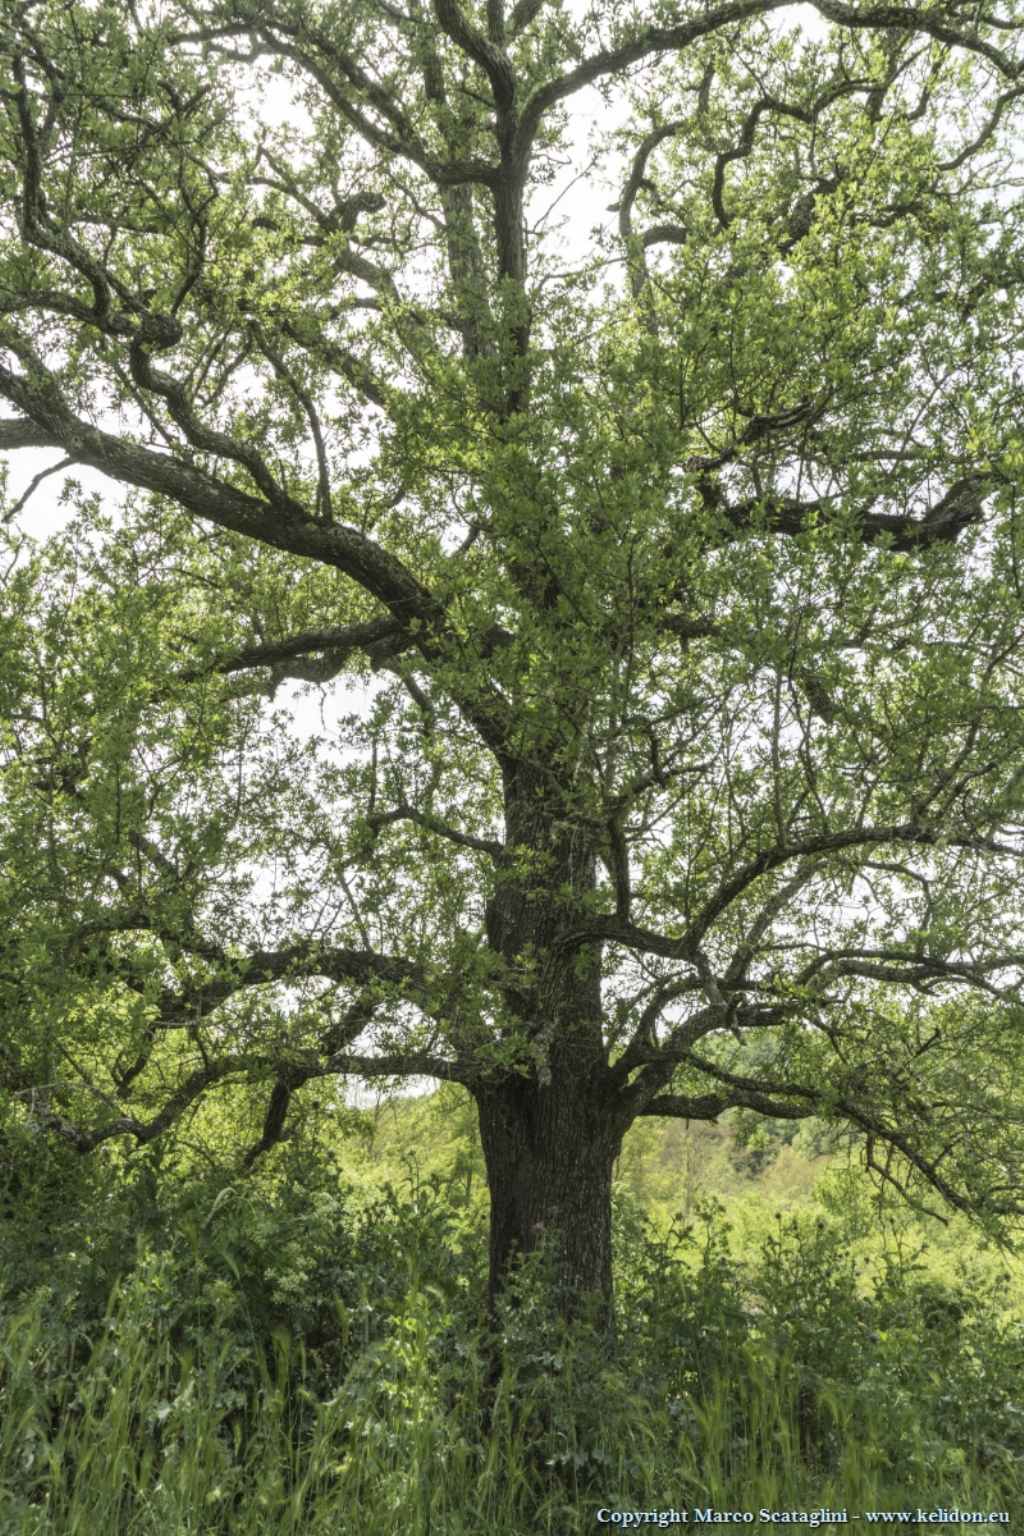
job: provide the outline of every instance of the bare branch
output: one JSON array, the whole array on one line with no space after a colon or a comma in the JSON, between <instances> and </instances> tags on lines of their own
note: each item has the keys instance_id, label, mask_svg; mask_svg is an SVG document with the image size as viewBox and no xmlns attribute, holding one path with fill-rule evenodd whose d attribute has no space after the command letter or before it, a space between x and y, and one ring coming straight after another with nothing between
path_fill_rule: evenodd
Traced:
<instances>
[{"instance_id":1,"label":"bare branch","mask_svg":"<svg viewBox=\"0 0 1024 1536\"><path fill-rule=\"evenodd\" d=\"M289 675L285 669L290 661L307 655L323 655L326 666L338 668L354 650L362 650L373 656L382 645L405 638L403 626L393 618L381 618L330 630L302 632L279 641L253 646L199 668L191 668L176 673L177 679L182 682L191 682L210 674L230 675L239 671L268 667L284 675Z\"/></svg>"},{"instance_id":2,"label":"bare branch","mask_svg":"<svg viewBox=\"0 0 1024 1536\"><path fill-rule=\"evenodd\" d=\"M374 812L367 817L367 824L376 833L386 826L408 821L454 844L487 854L493 861L500 862L506 860L506 851L502 843L495 840L461 832L431 813L420 810L403 801L400 805L387 812Z\"/></svg>"},{"instance_id":3,"label":"bare branch","mask_svg":"<svg viewBox=\"0 0 1024 1536\"><path fill-rule=\"evenodd\" d=\"M24 508L38 487L45 479L70 467L75 463L74 458L64 457L55 464L40 471L35 475L29 485L20 497L4 515L2 520L5 524L11 522Z\"/></svg>"}]
</instances>

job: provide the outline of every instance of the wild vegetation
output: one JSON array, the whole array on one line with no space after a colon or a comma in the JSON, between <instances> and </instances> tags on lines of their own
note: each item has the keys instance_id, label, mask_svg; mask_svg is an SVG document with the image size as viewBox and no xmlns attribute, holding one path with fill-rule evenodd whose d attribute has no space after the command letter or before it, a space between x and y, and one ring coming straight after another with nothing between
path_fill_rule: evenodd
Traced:
<instances>
[{"instance_id":1,"label":"wild vegetation","mask_svg":"<svg viewBox=\"0 0 1024 1536\"><path fill-rule=\"evenodd\" d=\"M598 1508L901 1509L909 1507L1024 1510L1024 1270L963 1231L894 1211L883 1221L864 1176L807 1134L753 1152L726 1126L690 1130L705 1145L688 1161L682 1126L653 1127L625 1150L615 1188L617 1326L614 1342L584 1319L569 1327L552 1306L541 1253L519 1272L510 1302L493 1321L486 1312L486 1181L470 1114L450 1092L350 1114L348 1127L280 1148L261 1171L239 1180L208 1158L134 1156L113 1176L59 1151L8 1217L0 1276L0 1529L14 1536L324 1533L363 1527L375 1536L592 1531Z\"/></svg>"}]
</instances>

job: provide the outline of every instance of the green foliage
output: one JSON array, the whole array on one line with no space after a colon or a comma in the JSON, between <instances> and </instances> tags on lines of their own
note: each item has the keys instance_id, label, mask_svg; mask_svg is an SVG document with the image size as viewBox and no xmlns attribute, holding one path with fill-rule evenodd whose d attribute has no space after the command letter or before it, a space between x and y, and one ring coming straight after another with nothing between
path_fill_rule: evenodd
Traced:
<instances>
[{"instance_id":1,"label":"green foliage","mask_svg":"<svg viewBox=\"0 0 1024 1536\"><path fill-rule=\"evenodd\" d=\"M1020 1287L1004 1307L994 1244L1012 1242L1024 1211L1022 540L1022 18L935 0L914 9L821 1L811 29L769 0L564 4L486 0L23 0L0 24L0 451L60 458L62 528L42 546L21 529L47 476L0 480L0 1522L17 1536L585 1530L597 1502L907 1503L939 1486L949 1503L1012 1505L1024 1483ZM443 1095L381 1114L345 1101L337 1082L443 1081ZM602 195L589 238L565 239L556 212L577 168ZM573 1287L612 1299L607 1196L613 1163L617 1331L569 1312ZM580 168L569 103L590 86L608 106ZM974 1268L955 1268L968 1216L981 1236ZM872 1188L839 1160L856 1142ZM798 1209L820 1175L822 1216Z\"/></svg>"},{"instance_id":2,"label":"green foliage","mask_svg":"<svg viewBox=\"0 0 1024 1536\"><path fill-rule=\"evenodd\" d=\"M252 1095L235 1133L243 1165L316 1116L309 1105L322 1078L439 1078L534 1112L548 1086L625 1128L653 1102L705 1123L730 1106L790 1127L805 1113L862 1137L880 1182L973 1211L990 1232L1012 1220L1022 1179L1018 900L1022 793L1020 440L1021 204L1014 186L1021 24L934 5L912 13L827 6L815 31L768 3L651 10L439 2L434 17L359 0L171 0L159 7L42 2L13 10L0 38L0 450L53 450L119 488L116 509L77 479L64 482L65 526L41 549L19 527L45 480L4 489L0 591L0 1000L6 1031L0 1081L26 1114L81 1151L184 1134L203 1103ZM610 104L581 177L619 192L566 247L555 183L576 155L568 104L589 85Z\"/></svg>"},{"instance_id":3,"label":"green foliage","mask_svg":"<svg viewBox=\"0 0 1024 1536\"><path fill-rule=\"evenodd\" d=\"M996 1291L965 1276L956 1288L927 1277L916 1254L895 1252L869 1283L855 1274L841 1226L810 1216L778 1223L768 1239L736 1258L720 1206L704 1204L694 1223L658 1240L628 1198L617 1205L619 1303L615 1341L582 1320L570 1329L551 1304L542 1248L517 1273L492 1328L482 1326L479 1260L453 1240L460 1218L432 1185L389 1196L364 1217L326 1209L320 1188L275 1206L281 1242L270 1248L264 1205L253 1196L221 1199L207 1227L140 1252L91 1316L68 1304L65 1276L3 1298L0 1326L0 1516L10 1536L147 1536L165 1533L327 1532L356 1522L372 1533L518 1536L523 1529L589 1531L597 1506L644 1507L667 1502L749 1506L901 1508L941 1485L945 1503L1011 1509L1024 1493L1024 1323L1001 1309ZM304 1265L323 1263L335 1252L333 1319L311 1317L288 1284Z\"/></svg>"}]
</instances>

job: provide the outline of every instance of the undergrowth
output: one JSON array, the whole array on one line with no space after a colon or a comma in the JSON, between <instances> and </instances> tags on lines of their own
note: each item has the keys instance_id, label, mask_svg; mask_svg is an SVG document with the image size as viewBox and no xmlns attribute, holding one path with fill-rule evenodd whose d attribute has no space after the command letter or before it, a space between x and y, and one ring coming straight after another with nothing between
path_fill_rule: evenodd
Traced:
<instances>
[{"instance_id":1,"label":"undergrowth","mask_svg":"<svg viewBox=\"0 0 1024 1536\"><path fill-rule=\"evenodd\" d=\"M959 1285L935 1282L912 1249L860 1273L837 1220L799 1216L780 1220L756 1248L735 1256L722 1209L713 1202L660 1238L628 1198L617 1205L617 1320L614 1338L581 1321L570 1330L549 1310L543 1254L520 1271L495 1326L485 1321L481 1232L436 1179L354 1209L332 1187L327 1169L304 1178L181 1193L161 1224L142 1223L130 1263L98 1217L43 1268L10 1244L0 1273L0 1529L4 1536L317 1536L357 1530L365 1536L497 1536L594 1531L598 1509L900 1508L922 1504L1024 1512L1024 1324L1005 1309L997 1281L964 1272ZM125 1210L110 1209L111 1229L124 1231Z\"/></svg>"}]
</instances>

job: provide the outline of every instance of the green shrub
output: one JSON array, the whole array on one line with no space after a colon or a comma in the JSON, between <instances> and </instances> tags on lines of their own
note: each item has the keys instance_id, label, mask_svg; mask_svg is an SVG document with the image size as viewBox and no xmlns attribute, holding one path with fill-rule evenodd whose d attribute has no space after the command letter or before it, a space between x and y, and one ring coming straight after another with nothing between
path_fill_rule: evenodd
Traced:
<instances>
[{"instance_id":1,"label":"green shrub","mask_svg":"<svg viewBox=\"0 0 1024 1536\"><path fill-rule=\"evenodd\" d=\"M231 1536L359 1530L369 1536L500 1536L593 1530L595 1508L697 1503L900 1508L941 1489L944 1503L1017 1509L1024 1491L1024 1325L1004 1306L997 1282L966 1270L953 1283L937 1278L906 1245L869 1273L855 1259L842 1221L804 1216L775 1221L768 1235L738 1253L722 1208L711 1201L660 1237L629 1195L615 1199L617 1322L612 1336L597 1317L568 1326L555 1313L544 1251L520 1266L491 1325L484 1318L483 1236L439 1175L360 1203L343 1190L331 1164L283 1154L268 1174L241 1182L216 1174L188 1185L127 1183L97 1218L94 1240L48 1275L27 1265L20 1291L9 1268L0 1314L0 1529L4 1536ZM114 1248L104 1228L116 1206L150 1212L101 1306L95 1298L114 1271Z\"/></svg>"}]
</instances>

